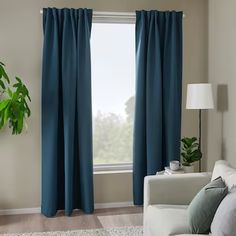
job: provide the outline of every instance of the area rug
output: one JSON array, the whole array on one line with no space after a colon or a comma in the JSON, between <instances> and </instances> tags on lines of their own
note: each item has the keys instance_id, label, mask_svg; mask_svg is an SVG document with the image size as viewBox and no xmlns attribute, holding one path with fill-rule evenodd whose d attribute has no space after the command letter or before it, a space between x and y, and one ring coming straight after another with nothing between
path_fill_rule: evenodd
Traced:
<instances>
[{"instance_id":1,"label":"area rug","mask_svg":"<svg viewBox=\"0 0 236 236\"><path fill-rule=\"evenodd\" d=\"M97 217L104 229L105 228L124 227L133 226L141 226L143 223L143 214L139 213L141 214L125 214L115 215L103 216L99 216Z\"/></svg>"},{"instance_id":2,"label":"area rug","mask_svg":"<svg viewBox=\"0 0 236 236\"><path fill-rule=\"evenodd\" d=\"M106 229L85 230L65 231L66 232L61 231L47 232L29 233L11 234L0 234L2 236L142 236L143 234L143 227L141 226L132 226L128 227L121 227Z\"/></svg>"}]
</instances>

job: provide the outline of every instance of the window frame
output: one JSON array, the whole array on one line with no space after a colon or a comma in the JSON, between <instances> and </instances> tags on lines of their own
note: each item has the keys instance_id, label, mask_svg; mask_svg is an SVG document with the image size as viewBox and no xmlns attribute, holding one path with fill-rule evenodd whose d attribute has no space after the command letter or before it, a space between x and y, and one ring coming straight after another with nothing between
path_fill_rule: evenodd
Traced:
<instances>
[{"instance_id":1,"label":"window frame","mask_svg":"<svg viewBox=\"0 0 236 236\"><path fill-rule=\"evenodd\" d=\"M93 14L92 21L92 23L104 23L109 24L109 23L113 24L117 23L122 24L120 23L129 24L135 24L136 18L136 17L135 13L129 12L96 12L96 10Z\"/></svg>"},{"instance_id":2,"label":"window frame","mask_svg":"<svg viewBox=\"0 0 236 236\"><path fill-rule=\"evenodd\" d=\"M93 12L92 24L100 23L113 24L135 24L136 18L136 17L135 13L127 12ZM127 171L132 172L133 168L133 162L129 162L131 163L127 163L101 164L93 164L93 171L97 173L98 172L108 172Z\"/></svg>"}]
</instances>

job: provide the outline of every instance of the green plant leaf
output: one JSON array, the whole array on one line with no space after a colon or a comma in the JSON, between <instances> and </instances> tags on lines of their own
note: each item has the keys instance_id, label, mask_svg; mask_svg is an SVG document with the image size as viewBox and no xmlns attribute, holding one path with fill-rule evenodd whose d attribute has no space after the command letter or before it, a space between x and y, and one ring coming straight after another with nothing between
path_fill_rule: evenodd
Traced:
<instances>
[{"instance_id":1,"label":"green plant leaf","mask_svg":"<svg viewBox=\"0 0 236 236\"><path fill-rule=\"evenodd\" d=\"M8 88L7 91L9 96L12 98L13 94L10 88Z\"/></svg>"},{"instance_id":2,"label":"green plant leaf","mask_svg":"<svg viewBox=\"0 0 236 236\"><path fill-rule=\"evenodd\" d=\"M0 101L0 111L4 110L6 107L6 105L7 107L10 101L9 99L6 100L4 100Z\"/></svg>"},{"instance_id":3,"label":"green plant leaf","mask_svg":"<svg viewBox=\"0 0 236 236\"><path fill-rule=\"evenodd\" d=\"M31 115L31 112L29 107L26 101L24 99L24 103L26 108L26 112L28 117Z\"/></svg>"},{"instance_id":4,"label":"green plant leaf","mask_svg":"<svg viewBox=\"0 0 236 236\"><path fill-rule=\"evenodd\" d=\"M9 85L10 81L10 80L4 68L4 65L0 64L0 78L4 78L7 82Z\"/></svg>"},{"instance_id":5,"label":"green plant leaf","mask_svg":"<svg viewBox=\"0 0 236 236\"><path fill-rule=\"evenodd\" d=\"M199 144L195 142L195 143L192 144L192 148L198 148Z\"/></svg>"},{"instance_id":6,"label":"green plant leaf","mask_svg":"<svg viewBox=\"0 0 236 236\"><path fill-rule=\"evenodd\" d=\"M22 82L20 78L19 77L15 77L16 80L21 84L22 84Z\"/></svg>"},{"instance_id":7,"label":"green plant leaf","mask_svg":"<svg viewBox=\"0 0 236 236\"><path fill-rule=\"evenodd\" d=\"M8 121L9 115L10 114L9 111L9 104L5 107L4 112L4 124Z\"/></svg>"},{"instance_id":8,"label":"green plant leaf","mask_svg":"<svg viewBox=\"0 0 236 236\"><path fill-rule=\"evenodd\" d=\"M2 69L0 65L0 79L2 79Z\"/></svg>"},{"instance_id":9,"label":"green plant leaf","mask_svg":"<svg viewBox=\"0 0 236 236\"><path fill-rule=\"evenodd\" d=\"M13 84L13 87L10 87L10 80L7 74L5 69L5 65L1 62L0 63L0 86L5 94L7 98L1 101L0 102L0 129L6 124L8 123L10 128L12 129L12 134L20 134L22 131L24 126L24 122L25 118L30 116L31 112L27 102L31 100L28 89L19 77L15 77L17 83ZM6 82L8 83L4 83L4 79Z\"/></svg>"},{"instance_id":10,"label":"green plant leaf","mask_svg":"<svg viewBox=\"0 0 236 236\"><path fill-rule=\"evenodd\" d=\"M189 165L194 162L200 160L202 155L198 148L199 146L198 142L196 137L190 137L192 138L186 137L182 138L181 141L182 145L181 150L181 155L183 162L185 165Z\"/></svg>"},{"instance_id":11,"label":"green plant leaf","mask_svg":"<svg viewBox=\"0 0 236 236\"><path fill-rule=\"evenodd\" d=\"M198 140L197 139L196 137L193 137L191 138L192 142L193 143Z\"/></svg>"},{"instance_id":12,"label":"green plant leaf","mask_svg":"<svg viewBox=\"0 0 236 236\"><path fill-rule=\"evenodd\" d=\"M0 86L1 86L4 91L6 87L5 86L2 80L0 80Z\"/></svg>"},{"instance_id":13,"label":"green plant leaf","mask_svg":"<svg viewBox=\"0 0 236 236\"><path fill-rule=\"evenodd\" d=\"M4 125L4 120L2 116L0 119L0 130Z\"/></svg>"},{"instance_id":14,"label":"green plant leaf","mask_svg":"<svg viewBox=\"0 0 236 236\"><path fill-rule=\"evenodd\" d=\"M10 81L10 80L8 76L5 71L6 70L2 70L2 78L3 76L9 85Z\"/></svg>"}]
</instances>

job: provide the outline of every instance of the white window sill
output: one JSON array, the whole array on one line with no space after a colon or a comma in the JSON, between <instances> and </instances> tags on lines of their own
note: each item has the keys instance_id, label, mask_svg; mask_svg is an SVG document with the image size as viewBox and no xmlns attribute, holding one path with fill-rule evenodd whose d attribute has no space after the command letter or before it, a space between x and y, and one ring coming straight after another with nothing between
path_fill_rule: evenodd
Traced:
<instances>
[{"instance_id":1,"label":"white window sill","mask_svg":"<svg viewBox=\"0 0 236 236\"><path fill-rule=\"evenodd\" d=\"M107 171L94 171L93 174L96 175L100 175L109 174L107 175L112 174L118 174L129 173L133 173L133 170L122 170L124 171L120 170L120 171L109 170Z\"/></svg>"},{"instance_id":2,"label":"white window sill","mask_svg":"<svg viewBox=\"0 0 236 236\"><path fill-rule=\"evenodd\" d=\"M105 174L128 173L132 173L133 171L132 163L125 163L123 164L108 164L94 165L93 172L94 170L94 174Z\"/></svg>"}]
</instances>

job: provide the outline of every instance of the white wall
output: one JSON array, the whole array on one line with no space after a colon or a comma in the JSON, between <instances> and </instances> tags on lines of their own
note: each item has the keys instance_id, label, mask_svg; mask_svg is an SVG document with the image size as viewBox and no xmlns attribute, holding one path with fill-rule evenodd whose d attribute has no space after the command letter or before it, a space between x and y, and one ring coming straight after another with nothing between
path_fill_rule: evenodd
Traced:
<instances>
[{"instance_id":1,"label":"white wall","mask_svg":"<svg viewBox=\"0 0 236 236\"><path fill-rule=\"evenodd\" d=\"M213 84L214 88L216 105L216 109L210 112L208 118L208 157L207 168L211 170L216 159L227 159L232 165L236 167L236 104L236 95L235 91L236 85L236 16L235 12L236 8L236 0L230 0L225 1L217 0L210 0L209 3L209 82Z\"/></svg>"},{"instance_id":2,"label":"white wall","mask_svg":"<svg viewBox=\"0 0 236 236\"><path fill-rule=\"evenodd\" d=\"M82 7L92 8L98 11L134 11L138 9L183 10L186 15L184 22L184 61L183 104L185 104L185 96L186 84L192 82L202 82L207 81L207 26L208 6L206 0L113 0L59 0L55 1L49 0L1 0L0 7L0 60L5 62L10 73L22 77L29 87L32 99L31 107L32 111L32 116L29 121L28 126L28 131L20 136L12 136L7 129L0 134L0 209L11 208L39 207L40 203L41 169L41 157L40 126L41 108L40 110L41 78L42 38L42 17L38 12L44 7L73 7L77 8ZM95 175L95 202L109 202L132 201L132 174L123 174ZM193 111L186 111L183 105L183 135L197 135L197 113Z\"/></svg>"}]
</instances>

